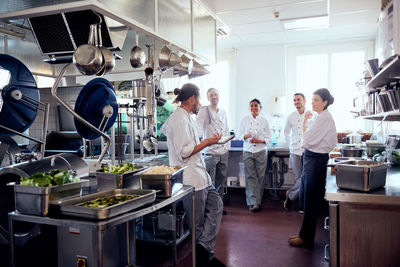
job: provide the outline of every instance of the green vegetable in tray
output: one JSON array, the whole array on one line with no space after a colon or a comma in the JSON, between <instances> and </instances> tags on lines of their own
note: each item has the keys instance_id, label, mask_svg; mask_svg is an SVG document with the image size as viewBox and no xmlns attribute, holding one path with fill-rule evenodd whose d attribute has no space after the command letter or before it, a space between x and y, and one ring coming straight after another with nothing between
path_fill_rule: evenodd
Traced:
<instances>
[{"instance_id":1,"label":"green vegetable in tray","mask_svg":"<svg viewBox=\"0 0 400 267\"><path fill-rule=\"evenodd\" d=\"M65 170L65 171L58 169L54 169L48 172L39 172L29 177L21 177L21 185L36 186L43 187L50 186L61 185L73 182L77 182L81 180L77 177L74 177L69 171Z\"/></svg>"},{"instance_id":2,"label":"green vegetable in tray","mask_svg":"<svg viewBox=\"0 0 400 267\"><path fill-rule=\"evenodd\" d=\"M113 165L109 165L109 167L103 167L104 172L109 173L121 174L132 171L137 169L136 166L130 163L124 163L126 164L121 165L123 164Z\"/></svg>"},{"instance_id":3,"label":"green vegetable in tray","mask_svg":"<svg viewBox=\"0 0 400 267\"><path fill-rule=\"evenodd\" d=\"M119 203L136 198L137 198L137 196L131 195L118 195L120 196L115 196L107 197L97 198L93 200L84 202L80 204L77 205L80 206L81 206L93 208L103 208L118 204Z\"/></svg>"}]
</instances>

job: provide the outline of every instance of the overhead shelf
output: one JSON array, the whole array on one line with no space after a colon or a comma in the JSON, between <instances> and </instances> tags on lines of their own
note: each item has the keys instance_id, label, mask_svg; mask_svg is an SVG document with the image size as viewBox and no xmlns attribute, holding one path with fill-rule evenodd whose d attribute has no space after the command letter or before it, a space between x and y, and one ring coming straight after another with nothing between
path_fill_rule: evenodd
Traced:
<instances>
[{"instance_id":1,"label":"overhead shelf","mask_svg":"<svg viewBox=\"0 0 400 267\"><path fill-rule=\"evenodd\" d=\"M370 120L385 121L400 121L400 111L398 110L393 110L395 111L386 112L372 115L362 116L361 118Z\"/></svg>"},{"instance_id":2,"label":"overhead shelf","mask_svg":"<svg viewBox=\"0 0 400 267\"><path fill-rule=\"evenodd\" d=\"M396 55L391 62L375 75L367 84L367 85L370 89L370 91L374 91L377 87L381 87L387 84L387 83L396 79L400 79L400 56Z\"/></svg>"}]
</instances>

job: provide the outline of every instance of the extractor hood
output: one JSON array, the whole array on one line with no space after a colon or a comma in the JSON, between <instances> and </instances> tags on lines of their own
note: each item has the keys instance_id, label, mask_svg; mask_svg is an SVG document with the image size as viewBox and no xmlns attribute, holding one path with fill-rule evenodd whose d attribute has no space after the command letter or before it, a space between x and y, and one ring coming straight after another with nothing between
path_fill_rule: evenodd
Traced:
<instances>
[{"instance_id":1,"label":"extractor hood","mask_svg":"<svg viewBox=\"0 0 400 267\"><path fill-rule=\"evenodd\" d=\"M103 46L110 49L120 50L122 46L128 31L126 26L124 31L118 30L114 35L118 34L119 36L113 39L104 16L100 14L96 14L91 10L84 10L80 11L71 12L34 17L28 19L33 33L42 54L51 56L56 55L65 55L72 54L79 46L88 42L89 30L90 24L100 23L100 17L102 21L102 25L101 29L102 33Z\"/></svg>"}]
</instances>

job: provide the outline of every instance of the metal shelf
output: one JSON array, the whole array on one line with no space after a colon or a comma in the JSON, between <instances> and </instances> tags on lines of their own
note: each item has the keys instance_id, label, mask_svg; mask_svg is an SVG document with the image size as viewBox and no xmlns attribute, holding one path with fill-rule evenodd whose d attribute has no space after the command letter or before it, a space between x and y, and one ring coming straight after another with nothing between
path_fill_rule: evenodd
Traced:
<instances>
[{"instance_id":1,"label":"metal shelf","mask_svg":"<svg viewBox=\"0 0 400 267\"><path fill-rule=\"evenodd\" d=\"M370 88L370 92L375 91L377 87L381 87L385 85L389 82L398 79L400 79L400 56L396 55L390 63L384 68L375 75L366 85Z\"/></svg>"},{"instance_id":2,"label":"metal shelf","mask_svg":"<svg viewBox=\"0 0 400 267\"><path fill-rule=\"evenodd\" d=\"M146 229L140 228L143 226L138 226L140 230L137 231L136 241L137 240L142 242L155 243L167 246L174 246L173 238L171 235L175 232L171 231L165 231L166 235L165 237L160 236L160 237L155 235L152 230L148 229ZM190 230L186 229L181 236L176 238L176 245L179 245L185 238L189 236L190 232Z\"/></svg>"},{"instance_id":3,"label":"metal shelf","mask_svg":"<svg viewBox=\"0 0 400 267\"><path fill-rule=\"evenodd\" d=\"M400 121L400 112L399 110L395 110L393 111L380 113L378 114L363 116L361 116L361 118L370 120L387 121Z\"/></svg>"}]
</instances>

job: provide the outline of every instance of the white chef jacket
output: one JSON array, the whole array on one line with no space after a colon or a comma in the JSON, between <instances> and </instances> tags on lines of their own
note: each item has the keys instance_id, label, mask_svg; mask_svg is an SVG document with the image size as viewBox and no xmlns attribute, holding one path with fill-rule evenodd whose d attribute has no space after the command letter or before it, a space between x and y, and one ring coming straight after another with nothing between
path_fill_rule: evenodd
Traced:
<instances>
[{"instance_id":1,"label":"white chef jacket","mask_svg":"<svg viewBox=\"0 0 400 267\"><path fill-rule=\"evenodd\" d=\"M267 146L271 139L271 134L269 124L267 119L259 114L255 119L251 114L246 116L242 119L239 131L240 133L239 138L244 139L244 135L251 133L253 136L244 140L244 141L243 150L249 152L256 153L263 150L267 148ZM250 143L252 137L265 140L265 143Z\"/></svg>"},{"instance_id":2,"label":"white chef jacket","mask_svg":"<svg viewBox=\"0 0 400 267\"><path fill-rule=\"evenodd\" d=\"M204 189L212 184L211 178L207 172L204 160L200 152L197 153L190 156L193 151L194 147L200 143L198 132L197 124L187 111L181 107L177 107L177 109L172 113L164 124L161 129L164 135L167 136L167 141L169 160L169 164L172 166L187 166L183 173L183 184L194 186L196 191Z\"/></svg>"},{"instance_id":3,"label":"white chef jacket","mask_svg":"<svg viewBox=\"0 0 400 267\"><path fill-rule=\"evenodd\" d=\"M303 135L303 141L305 149L309 150L316 153L327 153L331 152L333 148L337 145L337 135L335 123L332 116L328 110L325 110L318 115L314 115L316 117L308 128Z\"/></svg>"},{"instance_id":4,"label":"white chef jacket","mask_svg":"<svg viewBox=\"0 0 400 267\"><path fill-rule=\"evenodd\" d=\"M225 111L221 109L216 113L210 106L204 106L200 108L200 109L196 119L196 123L198 124L199 130L199 134L205 139L211 137L216 133L220 133L225 136L230 134L229 131L228 124L227 115ZM205 148L203 151L209 154L221 155L225 153L229 150L229 141L225 144L215 144L211 146Z\"/></svg>"},{"instance_id":5,"label":"white chef jacket","mask_svg":"<svg viewBox=\"0 0 400 267\"><path fill-rule=\"evenodd\" d=\"M304 149L303 143L302 145L303 127L303 123L306 111L302 114L300 114L297 110L288 115L285 126L284 130L284 134L286 142L289 143L290 153L291 153L302 156Z\"/></svg>"}]
</instances>

